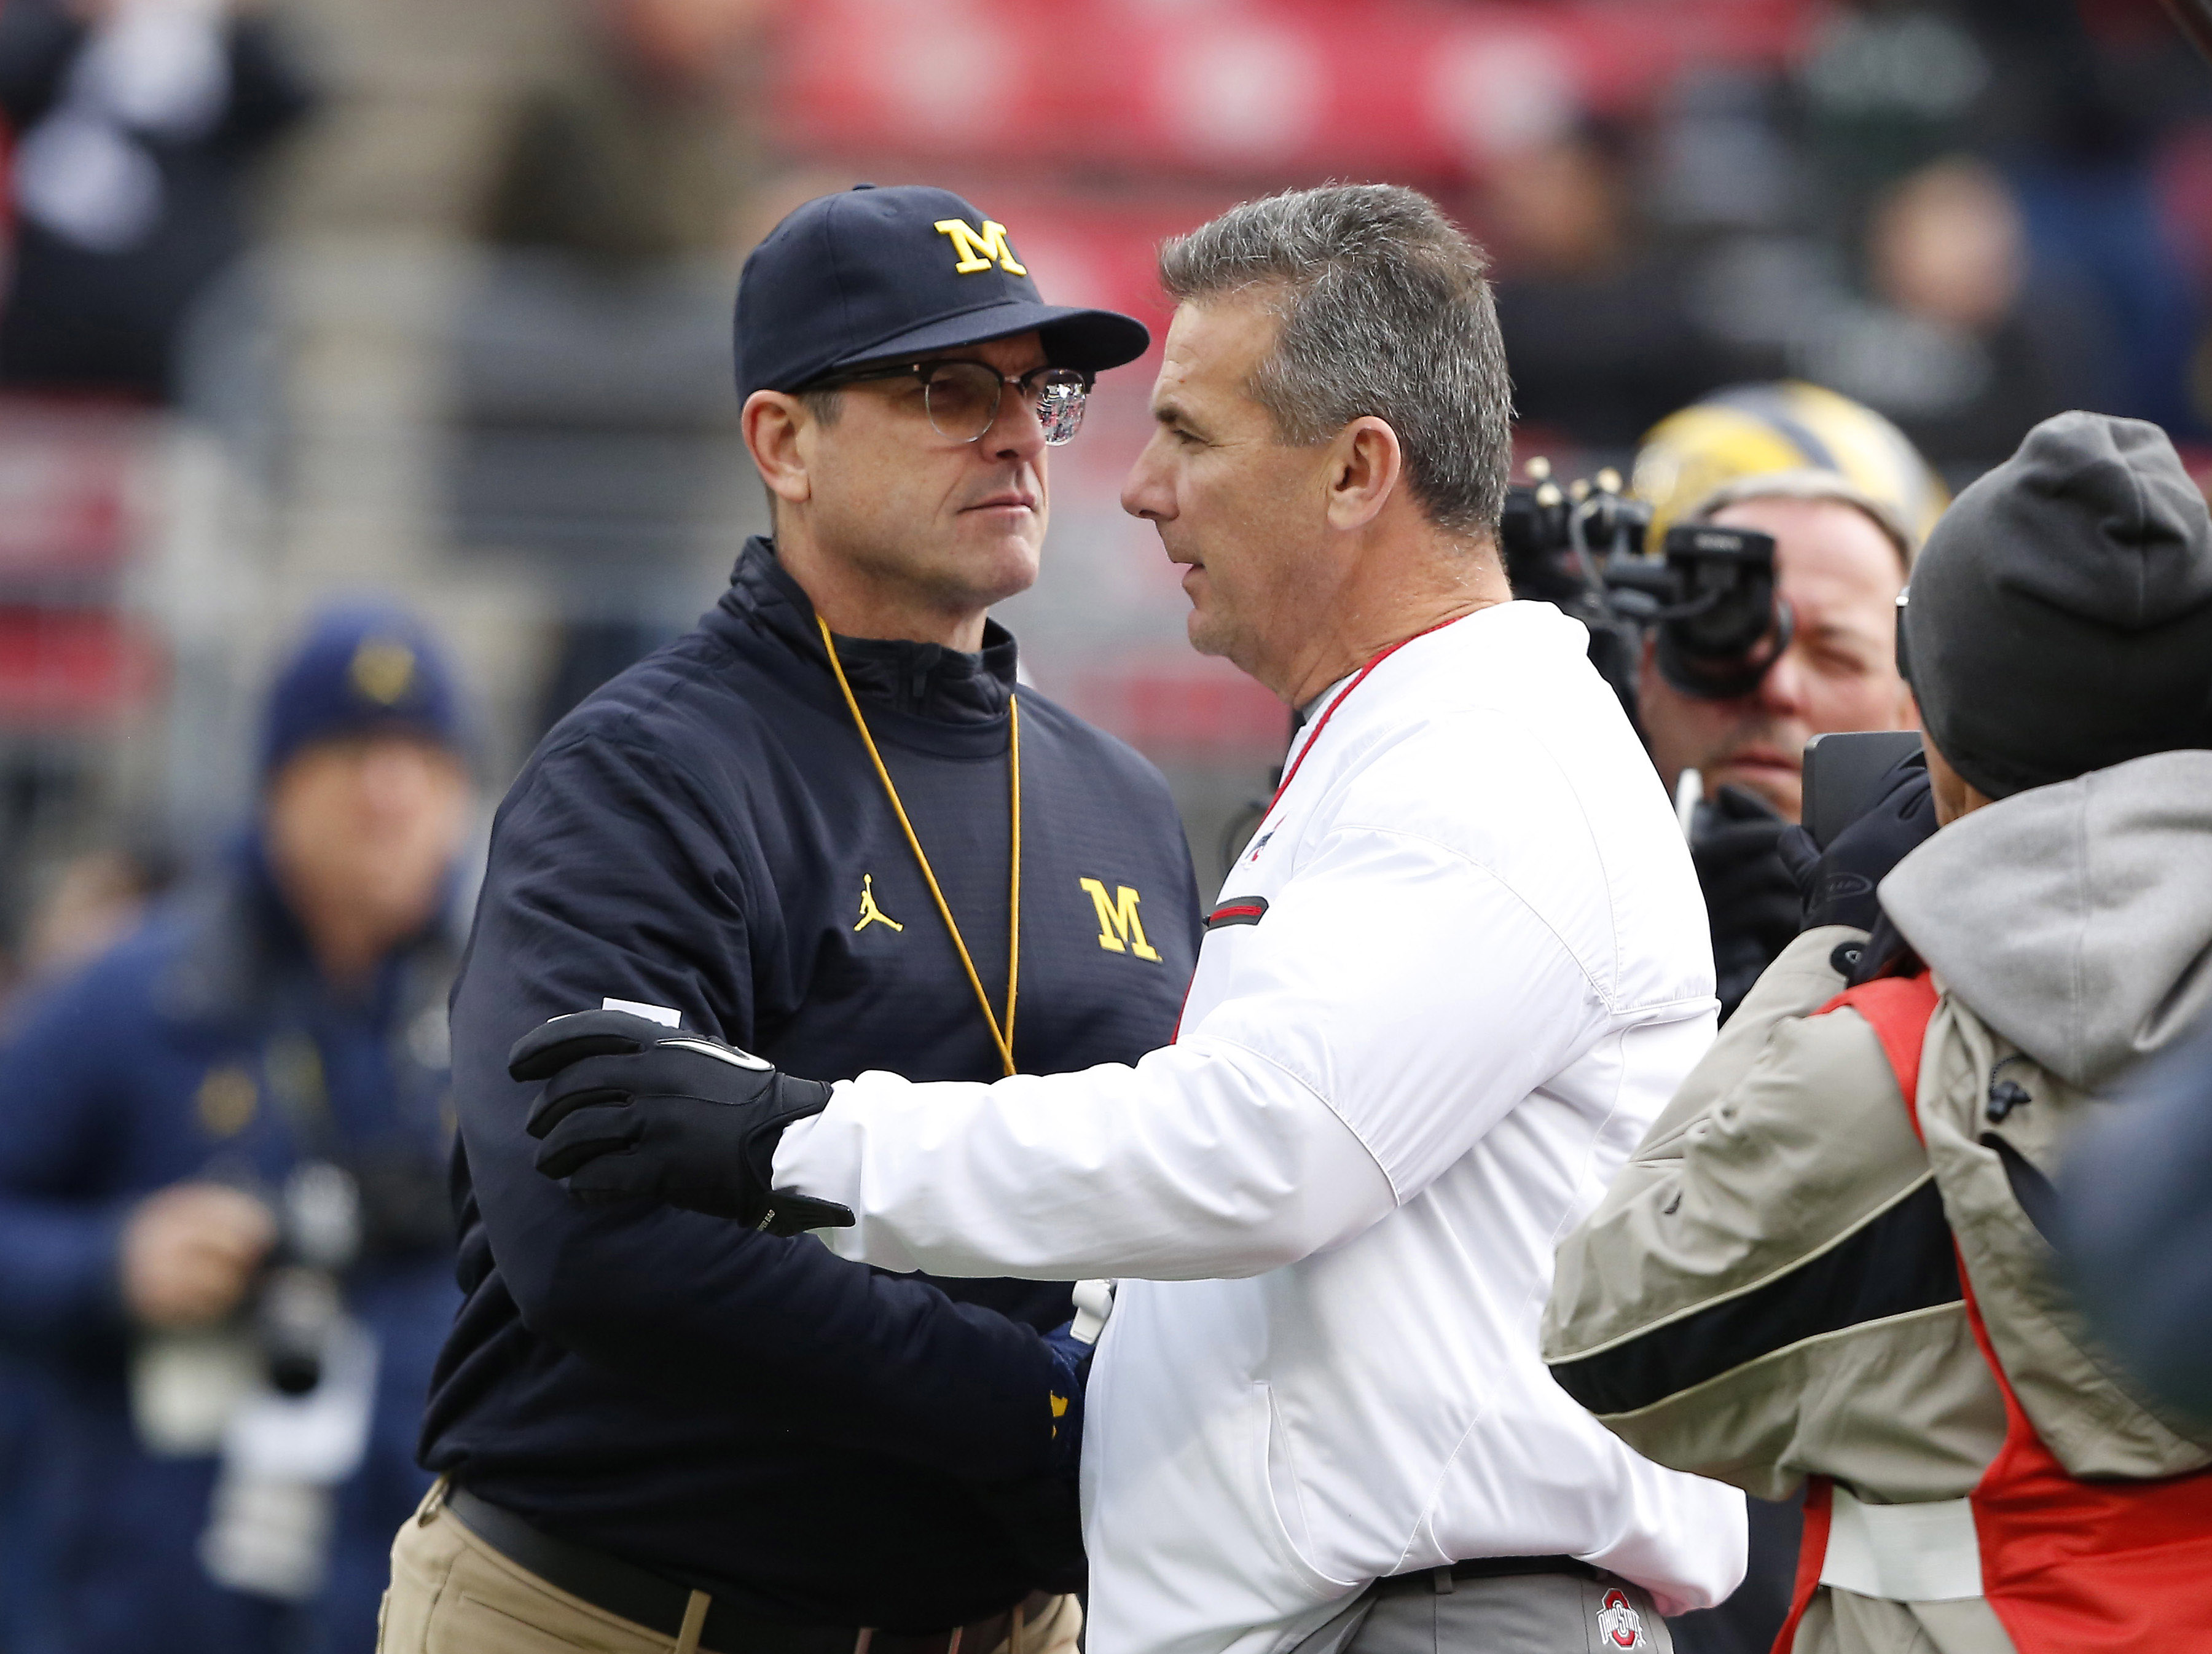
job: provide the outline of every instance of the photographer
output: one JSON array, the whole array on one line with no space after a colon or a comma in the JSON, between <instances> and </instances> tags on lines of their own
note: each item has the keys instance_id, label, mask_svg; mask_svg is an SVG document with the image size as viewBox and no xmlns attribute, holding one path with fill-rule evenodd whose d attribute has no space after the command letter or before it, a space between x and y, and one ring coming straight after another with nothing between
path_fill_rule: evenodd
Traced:
<instances>
[{"instance_id":1,"label":"photographer","mask_svg":"<svg viewBox=\"0 0 2212 1654\"><path fill-rule=\"evenodd\" d=\"M1656 638L1646 637L1638 679L1639 719L1655 762L1671 792L1693 768L1704 788L1691 830L1692 852L1710 915L1722 1016L1729 1018L1759 976L1797 933L1799 890L1775 850L1780 834L1800 816L1803 751L1810 737L1827 732L1912 728L1917 720L1911 693L1897 672L1893 646L1895 603L1910 570L1914 544L1898 512L1834 471L1807 468L1738 477L1707 496L1686 519L1772 535L1778 589L1792 622L1788 641L1747 694L1717 699L1686 692L1661 669Z\"/></svg>"},{"instance_id":2,"label":"photographer","mask_svg":"<svg viewBox=\"0 0 2212 1654\"><path fill-rule=\"evenodd\" d=\"M326 617L273 687L265 722L259 817L216 878L185 890L100 958L30 1004L7 1049L0 1104L0 1337L33 1363L44 1392L31 1513L52 1562L35 1615L51 1645L76 1654L244 1654L301 1648L360 1654L373 1647L388 1536L427 1485L411 1455L430 1367L455 1304L444 1177L449 1129L444 1003L453 962L443 927L471 805L455 688L428 637L402 616L371 611Z\"/></svg>"},{"instance_id":3,"label":"photographer","mask_svg":"<svg viewBox=\"0 0 2212 1654\"><path fill-rule=\"evenodd\" d=\"M2212 520L2162 431L2142 422L2075 412L2038 425L2014 458L1962 493L1916 563L1898 652L1924 718L1925 776L1899 766L1881 801L1837 836L1808 874L1811 926L1765 974L1589 1218L1563 1245L1543 1341L1554 1378L1625 1440L1659 1462L1727 1481L1770 1499L1806 1489L1806 1537L1784 1654L2051 1654L2160 1646L2201 1607L2212 1553L2212 1431L2113 1376L2052 1250L2068 1198L2053 1190L2081 1125L2137 1060L2174 1044L2212 1000L2212 892L2204 854L2212 804Z\"/></svg>"},{"instance_id":4,"label":"photographer","mask_svg":"<svg viewBox=\"0 0 2212 1654\"><path fill-rule=\"evenodd\" d=\"M1647 433L1634 465L1633 500L1619 496L1614 477L1561 491L1540 465L1508 505L1505 540L1517 594L1553 602L1590 627L1592 660L1633 714L1671 792L1690 807L1685 825L1706 909L1723 1021L1800 927L1801 890L1778 848L1800 808L1802 754L1813 734L1911 721L1910 702L1891 666L1890 608L1912 550L1948 501L1941 483L1899 430L1872 410L1814 384L1784 381L1732 386L1673 413ZM1674 1621L1675 1645L1691 1654L1765 1654L1786 1612L1802 1525L1796 1504L1752 1499L1747 1578L1729 1601Z\"/></svg>"}]
</instances>

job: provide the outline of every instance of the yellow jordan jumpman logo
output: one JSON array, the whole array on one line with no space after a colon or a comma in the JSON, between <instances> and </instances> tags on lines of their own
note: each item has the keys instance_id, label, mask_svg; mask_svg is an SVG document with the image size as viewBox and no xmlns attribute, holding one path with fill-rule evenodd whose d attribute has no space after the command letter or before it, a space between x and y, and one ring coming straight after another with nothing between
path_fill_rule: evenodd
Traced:
<instances>
[{"instance_id":1,"label":"yellow jordan jumpman logo","mask_svg":"<svg viewBox=\"0 0 2212 1654\"><path fill-rule=\"evenodd\" d=\"M865 929L870 923L881 923L897 932L902 932L903 925L891 918L878 907L872 892L872 876L864 873L863 891L860 906L860 918L853 928L856 932Z\"/></svg>"}]
</instances>

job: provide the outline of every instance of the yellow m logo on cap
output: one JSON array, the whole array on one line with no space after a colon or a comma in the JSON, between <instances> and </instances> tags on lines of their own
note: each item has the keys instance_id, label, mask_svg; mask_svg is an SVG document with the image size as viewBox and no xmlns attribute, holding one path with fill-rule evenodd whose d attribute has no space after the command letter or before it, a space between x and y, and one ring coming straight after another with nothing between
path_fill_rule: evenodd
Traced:
<instances>
[{"instance_id":1,"label":"yellow m logo on cap","mask_svg":"<svg viewBox=\"0 0 2212 1654\"><path fill-rule=\"evenodd\" d=\"M934 229L949 237L960 257L955 267L957 273L975 273L988 270L994 262L1006 271L1018 275L1028 275L1025 267L1016 260L1007 240L1004 225L985 219L980 234L963 221L956 218L936 222Z\"/></svg>"}]
</instances>

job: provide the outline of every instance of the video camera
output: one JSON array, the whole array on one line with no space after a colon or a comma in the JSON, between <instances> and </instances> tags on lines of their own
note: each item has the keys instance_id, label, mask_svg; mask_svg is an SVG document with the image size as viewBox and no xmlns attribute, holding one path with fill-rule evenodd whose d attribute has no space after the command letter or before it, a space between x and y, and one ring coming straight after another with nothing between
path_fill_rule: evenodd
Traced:
<instances>
[{"instance_id":1,"label":"video camera","mask_svg":"<svg viewBox=\"0 0 2212 1654\"><path fill-rule=\"evenodd\" d=\"M1589 629L1589 658L1635 720L1638 666L1644 635L1656 629L1656 664L1668 684L1686 695L1713 701L1753 692L1790 642L1795 620L1776 583L1774 538L1755 531L1695 522L1671 526L1657 555L1645 550L1652 508L1622 493L1620 475L1609 468L1561 489L1547 460L1538 458L1527 465L1529 481L1509 488L1499 539L1515 597L1551 602Z\"/></svg>"}]
</instances>

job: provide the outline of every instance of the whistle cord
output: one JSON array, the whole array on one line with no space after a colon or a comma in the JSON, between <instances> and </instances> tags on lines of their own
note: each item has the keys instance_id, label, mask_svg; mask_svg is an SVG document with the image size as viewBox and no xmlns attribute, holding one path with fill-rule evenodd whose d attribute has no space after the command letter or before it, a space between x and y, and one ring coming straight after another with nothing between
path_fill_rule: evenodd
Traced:
<instances>
[{"instance_id":1,"label":"whistle cord","mask_svg":"<svg viewBox=\"0 0 2212 1654\"><path fill-rule=\"evenodd\" d=\"M834 639L826 621L816 617L832 671L866 750L947 931L983 1015L1007 1076L1017 1073L1012 1048L1018 976L1020 924L1021 799L1018 697L1009 693L1011 811L1009 898L1009 953L1006 1013L1003 1026L981 982L969 949L863 715L834 646Z\"/></svg>"}]
</instances>

